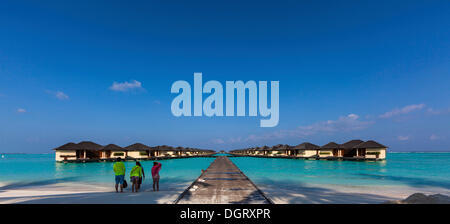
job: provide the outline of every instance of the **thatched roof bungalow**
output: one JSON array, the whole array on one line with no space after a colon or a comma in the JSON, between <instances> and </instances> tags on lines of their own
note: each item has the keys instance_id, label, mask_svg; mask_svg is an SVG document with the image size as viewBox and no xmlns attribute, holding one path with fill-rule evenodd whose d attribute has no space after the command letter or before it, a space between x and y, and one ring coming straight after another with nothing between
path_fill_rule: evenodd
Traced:
<instances>
[{"instance_id":1,"label":"thatched roof bungalow","mask_svg":"<svg viewBox=\"0 0 450 224\"><path fill-rule=\"evenodd\" d=\"M364 142L357 145L353 147L356 151L358 157L361 157L369 159L386 159L386 152L388 147L381 144L375 141L371 140Z\"/></svg>"},{"instance_id":2,"label":"thatched roof bungalow","mask_svg":"<svg viewBox=\"0 0 450 224\"><path fill-rule=\"evenodd\" d=\"M300 157L308 158L315 157L318 155L318 150L320 150L320 147L311 143L307 142L303 143L292 148L295 150L295 156Z\"/></svg>"},{"instance_id":3,"label":"thatched roof bungalow","mask_svg":"<svg viewBox=\"0 0 450 224\"><path fill-rule=\"evenodd\" d=\"M103 147L102 145L89 141L84 141L77 144L77 151L79 151L81 157L81 153L83 153L82 158L83 159L99 159L101 156L101 154L99 150Z\"/></svg>"},{"instance_id":4,"label":"thatched roof bungalow","mask_svg":"<svg viewBox=\"0 0 450 224\"><path fill-rule=\"evenodd\" d=\"M340 146L340 145L334 142L331 142L321 147L319 151L319 157L323 158L326 157L343 157L344 151Z\"/></svg>"},{"instance_id":5,"label":"thatched roof bungalow","mask_svg":"<svg viewBox=\"0 0 450 224\"><path fill-rule=\"evenodd\" d=\"M56 151L55 154L55 160L58 161L67 161L76 160L78 155L77 152L78 148L77 144L70 142L54 149Z\"/></svg>"},{"instance_id":6,"label":"thatched roof bungalow","mask_svg":"<svg viewBox=\"0 0 450 224\"><path fill-rule=\"evenodd\" d=\"M147 159L151 157L151 151L153 151L154 150L150 147L141 143L135 143L135 144L125 147L127 156L132 158L139 159Z\"/></svg>"},{"instance_id":7,"label":"thatched roof bungalow","mask_svg":"<svg viewBox=\"0 0 450 224\"><path fill-rule=\"evenodd\" d=\"M101 155L101 159L105 159L120 158L125 159L127 156L127 149L121 147L114 144L110 144L105 146L100 149Z\"/></svg>"},{"instance_id":8,"label":"thatched roof bungalow","mask_svg":"<svg viewBox=\"0 0 450 224\"><path fill-rule=\"evenodd\" d=\"M279 144L274 146L269 150L269 155L276 156L287 156L291 153L289 151L291 147L288 145Z\"/></svg>"},{"instance_id":9,"label":"thatched roof bungalow","mask_svg":"<svg viewBox=\"0 0 450 224\"><path fill-rule=\"evenodd\" d=\"M163 146L158 146L154 147L156 157L176 157L177 155L177 151L174 147L165 145L161 145ZM181 152L183 152L187 154L187 150L186 152L185 150Z\"/></svg>"},{"instance_id":10,"label":"thatched roof bungalow","mask_svg":"<svg viewBox=\"0 0 450 224\"><path fill-rule=\"evenodd\" d=\"M361 140L352 140L340 145L340 148L344 150L344 157L354 157L358 156L357 151L354 147L364 142Z\"/></svg>"},{"instance_id":11,"label":"thatched roof bungalow","mask_svg":"<svg viewBox=\"0 0 450 224\"><path fill-rule=\"evenodd\" d=\"M102 147L102 146L96 143L88 141L84 141L77 144L73 143L68 143L64 145L54 149L56 151L55 156L56 161L62 161L81 160L94 159L98 159L102 156L101 155L99 151Z\"/></svg>"}]
</instances>

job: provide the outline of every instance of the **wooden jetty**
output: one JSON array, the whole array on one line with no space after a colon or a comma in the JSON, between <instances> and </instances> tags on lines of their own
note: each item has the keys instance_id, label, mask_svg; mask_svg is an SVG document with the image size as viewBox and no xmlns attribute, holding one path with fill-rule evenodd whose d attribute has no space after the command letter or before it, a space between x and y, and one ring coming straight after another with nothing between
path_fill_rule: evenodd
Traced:
<instances>
[{"instance_id":1,"label":"wooden jetty","mask_svg":"<svg viewBox=\"0 0 450 224\"><path fill-rule=\"evenodd\" d=\"M273 202L268 198L264 194L227 156L219 156L201 176L189 187L184 191L174 203L177 204L273 204Z\"/></svg>"}]
</instances>

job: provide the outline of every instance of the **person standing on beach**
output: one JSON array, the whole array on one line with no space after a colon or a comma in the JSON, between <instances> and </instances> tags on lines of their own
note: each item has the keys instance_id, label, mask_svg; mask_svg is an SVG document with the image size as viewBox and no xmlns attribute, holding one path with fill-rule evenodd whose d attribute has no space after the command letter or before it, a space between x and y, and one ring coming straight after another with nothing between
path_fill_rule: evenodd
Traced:
<instances>
[{"instance_id":1,"label":"person standing on beach","mask_svg":"<svg viewBox=\"0 0 450 224\"><path fill-rule=\"evenodd\" d=\"M126 170L125 165L122 161L120 157L119 157L113 167L113 168L115 175L115 185L116 193L118 193L118 186L120 183L120 192L123 193L123 187L125 176L125 174Z\"/></svg>"},{"instance_id":2,"label":"person standing on beach","mask_svg":"<svg viewBox=\"0 0 450 224\"><path fill-rule=\"evenodd\" d=\"M140 166L142 172L142 176L140 177L139 178L137 188L139 191L140 189L144 178L145 181L145 174L144 169L140 163L140 162L135 163L139 166Z\"/></svg>"},{"instance_id":3,"label":"person standing on beach","mask_svg":"<svg viewBox=\"0 0 450 224\"><path fill-rule=\"evenodd\" d=\"M162 164L157 162L154 162L154 166L152 168L151 173L152 171L153 183L153 191L155 191L155 185L156 187L156 191L159 191L159 183L160 177L159 173L162 167Z\"/></svg>"},{"instance_id":4,"label":"person standing on beach","mask_svg":"<svg viewBox=\"0 0 450 224\"><path fill-rule=\"evenodd\" d=\"M138 165L141 163L137 162L136 161L136 166L133 167L130 173L130 176L132 184L132 192L136 192L137 193L139 189L138 190L139 178L143 177L142 176L142 170L141 166Z\"/></svg>"}]
</instances>

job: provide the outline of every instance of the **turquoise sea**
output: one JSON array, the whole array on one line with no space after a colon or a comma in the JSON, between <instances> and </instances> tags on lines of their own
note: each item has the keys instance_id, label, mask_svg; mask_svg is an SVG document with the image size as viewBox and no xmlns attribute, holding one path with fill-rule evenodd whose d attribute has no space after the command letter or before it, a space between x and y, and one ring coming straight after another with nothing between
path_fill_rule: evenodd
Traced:
<instances>
[{"instance_id":1,"label":"turquoise sea","mask_svg":"<svg viewBox=\"0 0 450 224\"><path fill-rule=\"evenodd\" d=\"M283 159L251 158L232 158L232 160L256 185L286 185L317 184L355 186L375 186L373 185L390 186L397 185L415 187L439 187L450 189L450 153L388 153L386 161L376 162L332 161L301 160Z\"/></svg>"},{"instance_id":2,"label":"turquoise sea","mask_svg":"<svg viewBox=\"0 0 450 224\"><path fill-rule=\"evenodd\" d=\"M328 161L280 159L236 157L231 159L255 184L276 184L297 185L310 183L317 184L356 186L377 185L404 185L416 187L439 187L450 189L450 153L389 153L386 161L376 162ZM53 154L3 154L0 158L0 182L11 184L17 183L34 185L73 181L104 184L111 184L114 180L114 175L112 169L113 163L83 163L71 164L55 163ZM202 169L206 169L215 158L187 158L161 161L163 165L161 172L161 183L166 185L191 182L200 175ZM152 161L142 162L143 167L149 176L152 165ZM126 162L128 172L134 164L133 162Z\"/></svg>"},{"instance_id":3,"label":"turquoise sea","mask_svg":"<svg viewBox=\"0 0 450 224\"><path fill-rule=\"evenodd\" d=\"M113 163L109 162L87 163L59 163L55 162L54 154L3 154L4 158L0 157L0 183L5 183L9 185L26 186L46 185L55 183L68 182L77 182L101 184L112 184L114 180ZM189 158L187 159L177 159L160 161L163 165L161 172L160 170L161 179L160 184L167 186L194 181L201 173L201 169L207 169L214 158ZM143 161L141 162L148 180L143 184L150 184L151 176L151 168L153 165L153 161ZM136 162L126 162L127 178L129 178L129 172Z\"/></svg>"}]
</instances>

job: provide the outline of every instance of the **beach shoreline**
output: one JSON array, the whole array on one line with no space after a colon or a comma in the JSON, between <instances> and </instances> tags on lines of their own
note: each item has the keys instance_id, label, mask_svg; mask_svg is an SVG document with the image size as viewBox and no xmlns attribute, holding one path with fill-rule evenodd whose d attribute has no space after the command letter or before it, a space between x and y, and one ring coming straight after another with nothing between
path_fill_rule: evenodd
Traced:
<instances>
[{"instance_id":1,"label":"beach shoreline","mask_svg":"<svg viewBox=\"0 0 450 224\"><path fill-rule=\"evenodd\" d=\"M422 193L427 195L440 194L450 196L450 190L448 189L437 187L414 187L398 185L384 186L355 186L312 184L304 184L300 186L281 186L264 184L259 186L262 191L276 204L382 204L391 201L402 200L416 193Z\"/></svg>"},{"instance_id":2,"label":"beach shoreline","mask_svg":"<svg viewBox=\"0 0 450 224\"><path fill-rule=\"evenodd\" d=\"M67 182L63 183L58 183L41 186L7 187L8 185L4 183L0 183L0 204L88 204L171 204L192 182L176 184L171 184L168 188L161 186L161 191L155 193L149 186L145 187L138 193L131 193L130 187L124 190L124 193L116 193L112 182L110 185L102 184L97 184L77 182Z\"/></svg>"},{"instance_id":3,"label":"beach shoreline","mask_svg":"<svg viewBox=\"0 0 450 224\"><path fill-rule=\"evenodd\" d=\"M160 192L153 192L150 185L145 186L140 193L132 193L127 189L122 193L116 193L112 184L97 184L77 182L65 182L39 186L8 187L7 183L0 183L0 204L108 204L172 204L177 198L192 182L187 182L180 184L172 184L165 188L163 187ZM415 193L423 193L428 195L435 194L441 194L450 196L450 190L443 188L432 187L420 188L404 186L352 186L313 184L309 184L298 186L280 186L275 184L271 185L264 184L257 186L276 204L381 204L389 201L402 200Z\"/></svg>"}]
</instances>

